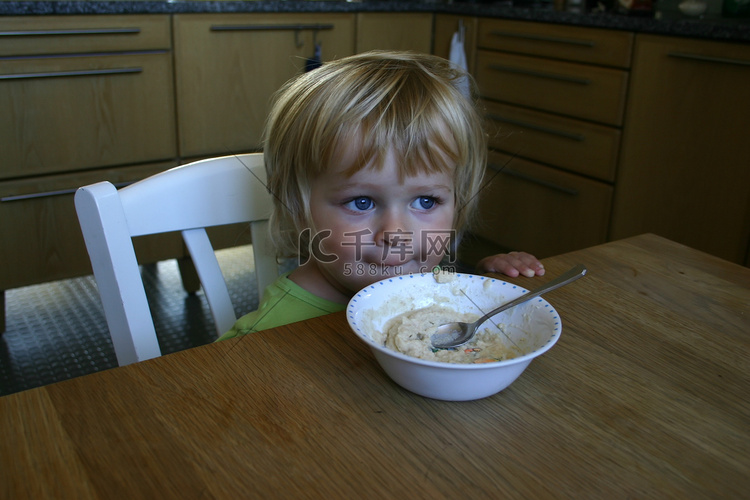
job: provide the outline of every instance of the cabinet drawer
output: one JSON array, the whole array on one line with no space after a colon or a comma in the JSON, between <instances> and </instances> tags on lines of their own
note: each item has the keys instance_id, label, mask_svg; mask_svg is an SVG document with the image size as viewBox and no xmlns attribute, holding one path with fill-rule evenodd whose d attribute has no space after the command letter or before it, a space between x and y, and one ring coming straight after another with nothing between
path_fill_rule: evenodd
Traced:
<instances>
[{"instance_id":1,"label":"cabinet drawer","mask_svg":"<svg viewBox=\"0 0 750 500\"><path fill-rule=\"evenodd\" d=\"M354 14L267 14L195 15L175 15L174 21L176 86L180 135L179 151L182 157L194 157L206 155L222 155L260 149L262 134L273 94L288 80L304 70L306 58L313 57L315 43L320 43L323 61L354 54Z\"/></svg>"},{"instance_id":2,"label":"cabinet drawer","mask_svg":"<svg viewBox=\"0 0 750 500\"><path fill-rule=\"evenodd\" d=\"M3 160L0 178L10 178L107 166L140 163L176 157L176 146L171 54L165 52L112 55L19 58L0 60L0 138L0 156Z\"/></svg>"},{"instance_id":3,"label":"cabinet drawer","mask_svg":"<svg viewBox=\"0 0 750 500\"><path fill-rule=\"evenodd\" d=\"M626 32L589 28L584 28L542 23L525 22L490 19L480 19L479 30L478 47L522 54L625 68L630 67L634 34Z\"/></svg>"},{"instance_id":4,"label":"cabinet drawer","mask_svg":"<svg viewBox=\"0 0 750 500\"><path fill-rule=\"evenodd\" d=\"M40 178L4 182L0 184L0 231L3 235L0 244L0 290L8 289L46 281L90 274L91 270L89 258L83 240L73 201L74 192L78 187L105 180L116 183L135 181L176 165L169 163L157 164L72 174L47 176ZM141 261L155 261L182 255L183 247L180 235L160 235L137 240L137 252Z\"/></svg>"},{"instance_id":5,"label":"cabinet drawer","mask_svg":"<svg viewBox=\"0 0 750 500\"><path fill-rule=\"evenodd\" d=\"M628 72L620 70L486 51L479 51L476 75L481 95L486 98L607 124L621 126L623 118Z\"/></svg>"},{"instance_id":6,"label":"cabinet drawer","mask_svg":"<svg viewBox=\"0 0 750 500\"><path fill-rule=\"evenodd\" d=\"M481 193L479 208L479 222L472 232L505 248L527 251L541 258L603 243L606 237L611 208L613 188L606 184L498 153L491 153L486 180L487 186Z\"/></svg>"},{"instance_id":7,"label":"cabinet drawer","mask_svg":"<svg viewBox=\"0 0 750 500\"><path fill-rule=\"evenodd\" d=\"M486 106L486 116L491 127L489 141L490 147L515 155L555 166L610 182L614 182L621 132L617 129L511 106L488 102Z\"/></svg>"},{"instance_id":8,"label":"cabinet drawer","mask_svg":"<svg viewBox=\"0 0 750 500\"><path fill-rule=\"evenodd\" d=\"M171 48L170 24L169 15L133 15L129 16L38 16L0 17L0 56L16 56L27 55L126 51L160 49L167 49Z\"/></svg>"}]
</instances>

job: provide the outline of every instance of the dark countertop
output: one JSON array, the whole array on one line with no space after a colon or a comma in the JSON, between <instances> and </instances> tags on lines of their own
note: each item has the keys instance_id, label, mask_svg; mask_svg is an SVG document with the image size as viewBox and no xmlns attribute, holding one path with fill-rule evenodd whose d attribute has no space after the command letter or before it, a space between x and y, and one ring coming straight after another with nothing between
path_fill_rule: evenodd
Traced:
<instances>
[{"instance_id":1,"label":"dark countertop","mask_svg":"<svg viewBox=\"0 0 750 500\"><path fill-rule=\"evenodd\" d=\"M545 9L511 7L491 4L461 3L448 4L431 2L407 1L370 1L360 2L326 1L152 1L0 1L0 15L90 15L135 14L218 13L271 13L386 12L427 12L455 14L561 24L695 38L750 43L750 19L657 19L605 13L576 14Z\"/></svg>"}]
</instances>

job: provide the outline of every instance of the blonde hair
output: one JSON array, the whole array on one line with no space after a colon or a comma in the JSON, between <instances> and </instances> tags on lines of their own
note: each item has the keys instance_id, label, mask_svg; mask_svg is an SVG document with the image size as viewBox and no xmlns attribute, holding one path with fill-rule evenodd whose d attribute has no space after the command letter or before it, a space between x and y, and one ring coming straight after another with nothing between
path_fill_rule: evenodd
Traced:
<instances>
[{"instance_id":1,"label":"blonde hair","mask_svg":"<svg viewBox=\"0 0 750 500\"><path fill-rule=\"evenodd\" d=\"M302 74L288 82L278 91L266 125L264 155L270 190L275 200L270 231L281 257L294 257L300 252L299 237L308 228L314 230L309 208L310 183L327 168L339 148L353 144L359 147L358 158L346 173L351 174L369 165L380 168L388 152L392 150L403 165L402 176L436 172L453 172L456 212L453 223L458 232L465 229L476 206L487 155L486 138L481 119L474 102L462 95L458 85L467 75L441 57L405 52L373 51L329 62L310 72Z\"/></svg>"}]
</instances>

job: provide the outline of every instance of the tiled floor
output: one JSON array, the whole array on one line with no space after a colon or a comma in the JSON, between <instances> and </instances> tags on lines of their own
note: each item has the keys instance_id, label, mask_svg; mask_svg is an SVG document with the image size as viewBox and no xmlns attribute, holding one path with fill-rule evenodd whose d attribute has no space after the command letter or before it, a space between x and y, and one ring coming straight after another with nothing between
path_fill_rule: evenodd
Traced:
<instances>
[{"instance_id":1,"label":"tiled floor","mask_svg":"<svg viewBox=\"0 0 750 500\"><path fill-rule=\"evenodd\" d=\"M6 291L6 331L0 338L0 396L115 367L117 363L93 276L64 280ZM212 342L216 337L210 312L202 292L190 295L183 290L176 261L166 261L143 267L142 272L161 348L164 354ZM245 246L218 251L217 255L238 316L257 308L258 298L252 264L252 246Z\"/></svg>"},{"instance_id":2,"label":"tiled floor","mask_svg":"<svg viewBox=\"0 0 750 500\"><path fill-rule=\"evenodd\" d=\"M117 363L93 276L42 284L6 291L6 331L0 338L0 396L115 367ZM188 294L183 289L176 261L166 261L142 267L143 278L162 352L166 354L211 342L217 337L206 299L202 293ZM253 270L252 246L248 245L218 251L217 256L229 289L238 317L257 308L258 296ZM281 271L291 269L295 263L291 260ZM458 266L461 272L471 272L470 268Z\"/></svg>"}]
</instances>

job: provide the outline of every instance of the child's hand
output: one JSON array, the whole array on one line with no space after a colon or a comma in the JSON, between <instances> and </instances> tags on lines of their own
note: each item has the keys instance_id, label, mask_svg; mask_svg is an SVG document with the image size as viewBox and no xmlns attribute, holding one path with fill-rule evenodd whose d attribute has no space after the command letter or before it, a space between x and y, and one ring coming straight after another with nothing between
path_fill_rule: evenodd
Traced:
<instances>
[{"instance_id":1,"label":"child's hand","mask_svg":"<svg viewBox=\"0 0 750 500\"><path fill-rule=\"evenodd\" d=\"M498 254L487 257L481 260L477 265L478 271L489 272L502 273L510 277L516 277L520 275L528 277L539 276L544 275L545 271L544 267L541 262L532 255L525 252L514 252L506 254Z\"/></svg>"}]
</instances>

